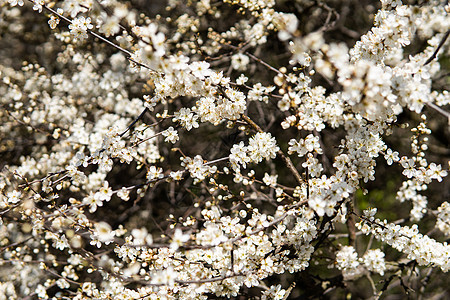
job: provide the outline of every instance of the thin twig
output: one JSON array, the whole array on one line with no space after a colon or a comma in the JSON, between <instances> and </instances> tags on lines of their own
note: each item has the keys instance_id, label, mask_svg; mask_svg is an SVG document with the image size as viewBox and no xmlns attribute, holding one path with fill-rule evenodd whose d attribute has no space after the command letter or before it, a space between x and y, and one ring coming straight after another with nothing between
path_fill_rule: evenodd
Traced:
<instances>
[{"instance_id":1,"label":"thin twig","mask_svg":"<svg viewBox=\"0 0 450 300\"><path fill-rule=\"evenodd\" d=\"M96 33L91 30L88 29L85 31L94 37L97 38L111 46L117 49L126 55L127 59L137 65L145 68L153 72L157 73L162 74L161 72L154 70L148 66L133 59L132 57L132 53L129 51L110 41L104 37ZM56 16L57 16L65 21L70 24L74 23L69 18L65 17L46 5L42 5L43 8ZM29 1L33 3L35 2L31 0L30 0Z\"/></svg>"},{"instance_id":2,"label":"thin twig","mask_svg":"<svg viewBox=\"0 0 450 300\"><path fill-rule=\"evenodd\" d=\"M286 75L270 65L259 58L248 52L245 52L245 54L249 56L249 57L265 66L271 70L275 72L284 76L286 76Z\"/></svg>"},{"instance_id":3,"label":"thin twig","mask_svg":"<svg viewBox=\"0 0 450 300\"><path fill-rule=\"evenodd\" d=\"M34 237L31 236L21 241L10 244L5 246L1 248L0 249L0 253L1 253L5 250L9 248L15 247L25 243Z\"/></svg>"},{"instance_id":4,"label":"thin twig","mask_svg":"<svg viewBox=\"0 0 450 300\"><path fill-rule=\"evenodd\" d=\"M431 102L426 102L426 105L431 108L433 109L444 116L448 119L448 123L450 126L450 113L448 112L447 112L437 105Z\"/></svg>"},{"instance_id":5,"label":"thin twig","mask_svg":"<svg viewBox=\"0 0 450 300\"><path fill-rule=\"evenodd\" d=\"M296 285L296 282L293 282L286 291L285 296L284 294L283 300L289 299L288 298L293 289Z\"/></svg>"},{"instance_id":6,"label":"thin twig","mask_svg":"<svg viewBox=\"0 0 450 300\"><path fill-rule=\"evenodd\" d=\"M377 297L377 290L374 282L370 275L371 274L366 273L366 277L368 280L372 289L373 296L376 297Z\"/></svg>"},{"instance_id":7,"label":"thin twig","mask_svg":"<svg viewBox=\"0 0 450 300\"><path fill-rule=\"evenodd\" d=\"M149 109L146 107L138 117L130 124L124 132L119 135L121 137L126 134L129 130L131 130L136 123L142 118Z\"/></svg>"},{"instance_id":8,"label":"thin twig","mask_svg":"<svg viewBox=\"0 0 450 300\"><path fill-rule=\"evenodd\" d=\"M222 241L216 244L206 245L184 245L180 246L180 249L186 250L201 249L206 250L204 249L209 249L221 246L226 244L230 244L232 245L237 242L241 240L257 234L267 229L276 224L281 222L290 215L290 211L286 211L286 212L277 218L276 218L264 226L258 228L252 231L233 238ZM149 245L126 245L130 247L155 248L169 247L171 246L167 244L153 244ZM290 209L293 209L301 206L307 204L307 201L302 201L293 205Z\"/></svg>"},{"instance_id":9,"label":"thin twig","mask_svg":"<svg viewBox=\"0 0 450 300\"><path fill-rule=\"evenodd\" d=\"M437 56L437 54L444 44L450 34L450 28L445 34L442 39L437 48L432 55L424 64L425 65L426 65L432 62Z\"/></svg>"}]
</instances>

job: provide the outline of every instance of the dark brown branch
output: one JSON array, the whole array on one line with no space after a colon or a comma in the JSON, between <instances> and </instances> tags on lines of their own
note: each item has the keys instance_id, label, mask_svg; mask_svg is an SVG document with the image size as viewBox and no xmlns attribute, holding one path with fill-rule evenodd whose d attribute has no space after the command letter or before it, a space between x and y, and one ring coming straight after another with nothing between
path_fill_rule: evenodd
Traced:
<instances>
[{"instance_id":1,"label":"dark brown branch","mask_svg":"<svg viewBox=\"0 0 450 300\"><path fill-rule=\"evenodd\" d=\"M349 245L354 247L356 250L356 232L355 221L355 217L352 213L354 210L354 205L353 201L348 201L349 205L348 210L349 208L349 212L347 215L347 220L346 224L348 229L348 239Z\"/></svg>"},{"instance_id":2,"label":"dark brown branch","mask_svg":"<svg viewBox=\"0 0 450 300\"><path fill-rule=\"evenodd\" d=\"M121 137L125 135L128 131L132 129L135 124L142 118L149 109L146 107L138 117L128 126L126 130L119 135Z\"/></svg>"},{"instance_id":3,"label":"dark brown branch","mask_svg":"<svg viewBox=\"0 0 450 300\"><path fill-rule=\"evenodd\" d=\"M442 39L437 48L430 58L423 64L426 65L430 63L437 57L437 54L444 44L450 34L450 28L445 34Z\"/></svg>"}]
</instances>

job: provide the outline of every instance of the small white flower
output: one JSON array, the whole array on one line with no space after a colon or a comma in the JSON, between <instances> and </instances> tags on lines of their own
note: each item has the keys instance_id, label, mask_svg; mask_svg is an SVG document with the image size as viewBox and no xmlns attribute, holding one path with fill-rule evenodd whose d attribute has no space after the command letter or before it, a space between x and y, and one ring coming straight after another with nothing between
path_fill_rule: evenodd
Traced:
<instances>
[{"instance_id":1,"label":"small white flower","mask_svg":"<svg viewBox=\"0 0 450 300\"><path fill-rule=\"evenodd\" d=\"M19 191L14 190L14 191L8 193L7 196L8 199L7 200L10 204L14 204L18 203L21 199L20 200L21 195L21 192Z\"/></svg>"},{"instance_id":2,"label":"small white flower","mask_svg":"<svg viewBox=\"0 0 450 300\"><path fill-rule=\"evenodd\" d=\"M147 175L147 179L150 181L157 179L160 179L164 177L163 173L163 169L159 167L151 166L148 171Z\"/></svg>"},{"instance_id":3,"label":"small white flower","mask_svg":"<svg viewBox=\"0 0 450 300\"><path fill-rule=\"evenodd\" d=\"M202 61L200 62L193 62L189 67L193 74L195 76L200 79L204 79L205 77L210 75L212 71L209 68L209 63Z\"/></svg>"},{"instance_id":4,"label":"small white flower","mask_svg":"<svg viewBox=\"0 0 450 300\"><path fill-rule=\"evenodd\" d=\"M97 209L99 206L103 206L103 200L99 197L94 197L96 196L92 193L91 192L88 196L83 199L83 204L89 205L89 211L90 213L94 213Z\"/></svg>"},{"instance_id":5,"label":"small white flower","mask_svg":"<svg viewBox=\"0 0 450 300\"><path fill-rule=\"evenodd\" d=\"M247 148L244 144L244 142L240 142L239 144L235 144L230 151L229 159L231 164L234 169L239 168L240 164L245 170L247 162L250 162L250 159L247 154Z\"/></svg>"},{"instance_id":6,"label":"small white flower","mask_svg":"<svg viewBox=\"0 0 450 300\"><path fill-rule=\"evenodd\" d=\"M197 122L198 116L191 112L191 109L187 108L181 108L179 111L174 113L174 116L173 121L177 121L178 122L185 128L189 131L193 128L197 128L199 127L199 123Z\"/></svg>"},{"instance_id":7,"label":"small white flower","mask_svg":"<svg viewBox=\"0 0 450 300\"><path fill-rule=\"evenodd\" d=\"M170 245L170 246L172 250L176 250L186 242L189 240L189 234L183 234L181 230L182 229L177 228L174 233L173 237L172 242Z\"/></svg>"},{"instance_id":8,"label":"small white flower","mask_svg":"<svg viewBox=\"0 0 450 300\"><path fill-rule=\"evenodd\" d=\"M14 6L19 5L19 6L23 6L24 4L23 0L8 0L9 4L14 7Z\"/></svg>"},{"instance_id":9,"label":"small white flower","mask_svg":"<svg viewBox=\"0 0 450 300\"><path fill-rule=\"evenodd\" d=\"M44 3L45 4L44 0L33 0L34 6L33 5L33 10L37 10L40 14L42 11Z\"/></svg>"},{"instance_id":10,"label":"small white flower","mask_svg":"<svg viewBox=\"0 0 450 300\"><path fill-rule=\"evenodd\" d=\"M249 140L249 144L248 148L249 156L252 162L259 163L264 159L275 158L276 154L279 149L276 143L276 138L272 137L270 133L262 132L264 133L258 132Z\"/></svg>"},{"instance_id":11,"label":"small white flower","mask_svg":"<svg viewBox=\"0 0 450 300\"><path fill-rule=\"evenodd\" d=\"M111 197L112 197L113 193L112 189L109 186L109 184L106 180L103 184L103 185L99 190L99 191L94 194L94 197L102 201L110 201Z\"/></svg>"},{"instance_id":12,"label":"small white flower","mask_svg":"<svg viewBox=\"0 0 450 300\"><path fill-rule=\"evenodd\" d=\"M243 85L248 81L248 77L247 77L243 74L242 74L236 79L236 83L239 85Z\"/></svg>"},{"instance_id":13,"label":"small white flower","mask_svg":"<svg viewBox=\"0 0 450 300\"><path fill-rule=\"evenodd\" d=\"M184 172L180 170L178 171L174 171L170 172L170 175L169 176L174 180L178 181L182 179L183 177Z\"/></svg>"},{"instance_id":14,"label":"small white flower","mask_svg":"<svg viewBox=\"0 0 450 300\"><path fill-rule=\"evenodd\" d=\"M270 175L267 173L265 173L263 180L264 183L269 186L273 186L272 187L276 186L277 182L278 175Z\"/></svg>"},{"instance_id":15,"label":"small white flower","mask_svg":"<svg viewBox=\"0 0 450 300\"><path fill-rule=\"evenodd\" d=\"M130 200L129 199L129 193L130 193L128 189L126 187L122 187L117 193L117 196L123 200L126 201Z\"/></svg>"},{"instance_id":16,"label":"small white flower","mask_svg":"<svg viewBox=\"0 0 450 300\"><path fill-rule=\"evenodd\" d=\"M364 255L362 261L363 259L364 264L368 270L374 272L378 273L383 276L386 269L385 261L384 257L385 257L384 251L383 253L380 249L371 249L373 250L368 250L366 254Z\"/></svg>"},{"instance_id":17,"label":"small white flower","mask_svg":"<svg viewBox=\"0 0 450 300\"><path fill-rule=\"evenodd\" d=\"M231 65L233 69L242 71L245 70L250 60L248 56L241 53L240 53L233 55L231 58Z\"/></svg>"},{"instance_id":18,"label":"small white flower","mask_svg":"<svg viewBox=\"0 0 450 300\"><path fill-rule=\"evenodd\" d=\"M355 269L359 264L358 259L358 255L355 250L352 246L343 246L336 254L336 259L337 267L339 270L348 269Z\"/></svg>"},{"instance_id":19,"label":"small white flower","mask_svg":"<svg viewBox=\"0 0 450 300\"><path fill-rule=\"evenodd\" d=\"M87 31L93 28L90 17L84 18L85 17L80 17L78 18L73 19L72 24L69 25L70 32L73 36L75 41L76 40L82 40L87 39L88 35L87 36Z\"/></svg>"},{"instance_id":20,"label":"small white flower","mask_svg":"<svg viewBox=\"0 0 450 300\"><path fill-rule=\"evenodd\" d=\"M317 215L322 216L325 214L325 210L326 202L322 200L317 197L312 197L308 200L308 204L310 208L314 210L317 214Z\"/></svg>"},{"instance_id":21,"label":"small white flower","mask_svg":"<svg viewBox=\"0 0 450 300\"><path fill-rule=\"evenodd\" d=\"M435 163L431 163L426 171L426 175L430 178L432 179L436 179L439 182L441 182L443 177L446 177L448 173L447 172L446 170L442 170L442 169L441 165L436 165Z\"/></svg>"},{"instance_id":22,"label":"small white flower","mask_svg":"<svg viewBox=\"0 0 450 300\"><path fill-rule=\"evenodd\" d=\"M49 19L48 23L51 29L55 29L59 23L60 21L59 17L55 16L56 15L51 15L50 20Z\"/></svg>"},{"instance_id":23,"label":"small white flower","mask_svg":"<svg viewBox=\"0 0 450 300\"><path fill-rule=\"evenodd\" d=\"M165 138L165 141L168 142L174 143L179 140L179 137L177 132L173 127L169 127L168 129L162 132L162 135L167 138Z\"/></svg>"},{"instance_id":24,"label":"small white flower","mask_svg":"<svg viewBox=\"0 0 450 300\"><path fill-rule=\"evenodd\" d=\"M395 162L399 161L399 153L395 151L395 152L390 149L387 149L386 154L384 157L385 158L388 165L392 165L393 162Z\"/></svg>"},{"instance_id":25,"label":"small white flower","mask_svg":"<svg viewBox=\"0 0 450 300\"><path fill-rule=\"evenodd\" d=\"M103 243L108 244L112 242L114 238L115 234L115 232L114 232L109 224L103 221L102 221L95 224L95 235L98 240Z\"/></svg>"}]
</instances>

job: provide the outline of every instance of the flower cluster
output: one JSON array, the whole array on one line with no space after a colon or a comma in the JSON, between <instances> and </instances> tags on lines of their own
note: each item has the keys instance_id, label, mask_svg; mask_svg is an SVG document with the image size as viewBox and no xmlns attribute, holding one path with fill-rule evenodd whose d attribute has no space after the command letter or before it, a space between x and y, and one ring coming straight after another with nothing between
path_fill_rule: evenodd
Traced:
<instances>
[{"instance_id":1,"label":"flower cluster","mask_svg":"<svg viewBox=\"0 0 450 300\"><path fill-rule=\"evenodd\" d=\"M431 264L442 269L440 270L447 272L450 268L450 263L448 259L450 251L450 246L446 242L441 243L427 236L420 233L416 224L410 227L406 226L402 226L387 222L387 220L374 219L372 220L364 218L362 222L358 224L358 228L365 234L371 234L376 238L391 246L401 252L405 253L409 259L413 259L420 265L427 265Z\"/></svg>"},{"instance_id":2,"label":"flower cluster","mask_svg":"<svg viewBox=\"0 0 450 300\"><path fill-rule=\"evenodd\" d=\"M384 261L385 254L379 249L373 249L369 250L359 259L354 246L343 246L336 254L336 268L343 271L342 272L345 280L353 280L361 276L366 272L369 271L384 275L386 268L385 259Z\"/></svg>"},{"instance_id":3,"label":"flower cluster","mask_svg":"<svg viewBox=\"0 0 450 300\"><path fill-rule=\"evenodd\" d=\"M245 168L247 163L258 163L265 159L275 158L279 147L277 146L275 138L269 133L261 133L259 132L249 139L249 145L247 146L242 142L233 146L230 152L229 158L233 168L238 169L242 166Z\"/></svg>"},{"instance_id":4,"label":"flower cluster","mask_svg":"<svg viewBox=\"0 0 450 300\"><path fill-rule=\"evenodd\" d=\"M72 21L72 24L69 25L70 32L73 37L75 41L87 39L88 35L87 34L87 30L93 29L93 25L91 23L91 18L89 17L86 18L81 16L81 17L77 18Z\"/></svg>"}]
</instances>

